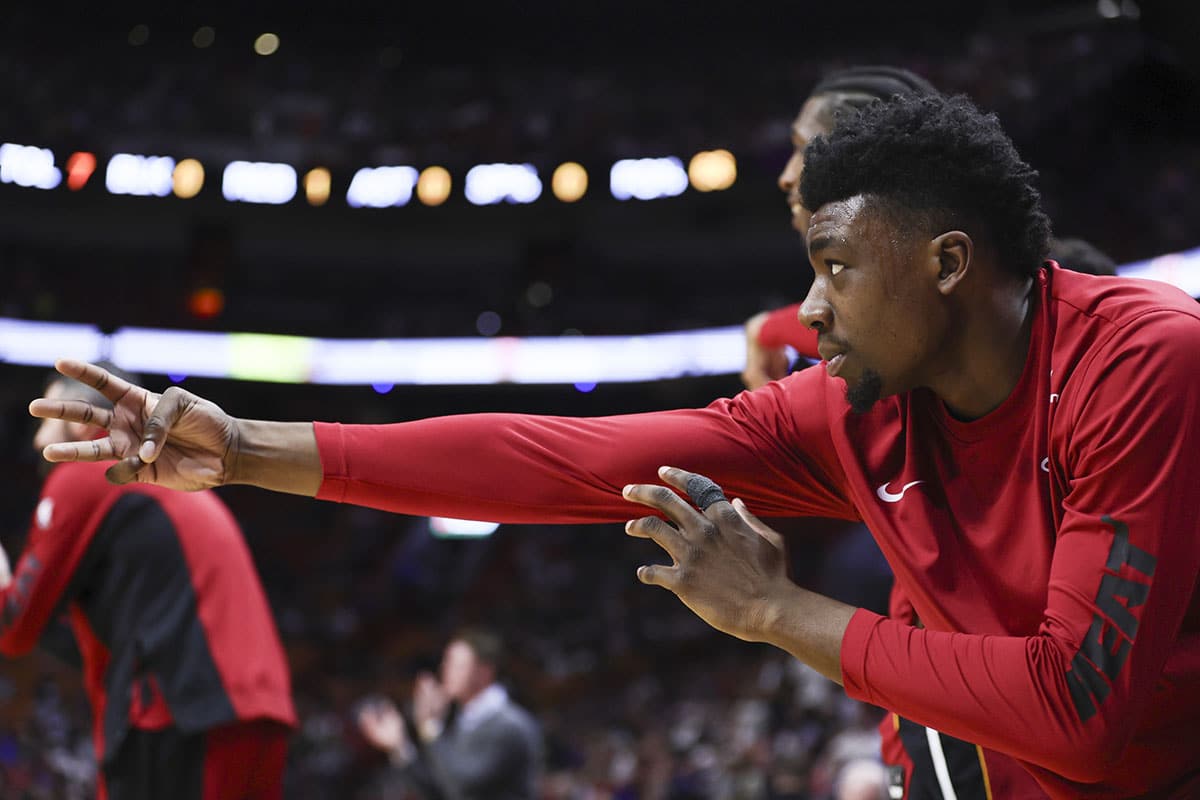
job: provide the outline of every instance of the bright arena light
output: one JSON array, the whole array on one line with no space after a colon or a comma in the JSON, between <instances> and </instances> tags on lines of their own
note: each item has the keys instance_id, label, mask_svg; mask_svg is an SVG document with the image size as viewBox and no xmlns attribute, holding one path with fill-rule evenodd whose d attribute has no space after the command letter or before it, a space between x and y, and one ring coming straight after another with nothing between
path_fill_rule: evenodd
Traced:
<instances>
[{"instance_id":1,"label":"bright arena light","mask_svg":"<svg viewBox=\"0 0 1200 800\"><path fill-rule=\"evenodd\" d=\"M80 151L72 154L66 162L68 187L73 191L78 191L84 187L96 169L97 161L94 154L84 151Z\"/></svg>"},{"instance_id":2,"label":"bright arena light","mask_svg":"<svg viewBox=\"0 0 1200 800\"><path fill-rule=\"evenodd\" d=\"M277 205L289 202L295 195L297 188L297 177L295 169L288 164L267 162L233 161L226 166L223 174L222 193L226 200Z\"/></svg>"},{"instance_id":3,"label":"bright arena light","mask_svg":"<svg viewBox=\"0 0 1200 800\"><path fill-rule=\"evenodd\" d=\"M54 164L55 158L51 149L10 143L0 144L0 183L14 183L25 188L54 189L61 183L62 177L61 172Z\"/></svg>"},{"instance_id":4,"label":"bright arena light","mask_svg":"<svg viewBox=\"0 0 1200 800\"><path fill-rule=\"evenodd\" d=\"M124 153L116 153L110 159L106 168L105 186L111 194L164 197L171 193L173 185L174 159L166 156L147 156Z\"/></svg>"},{"instance_id":5,"label":"bright arena light","mask_svg":"<svg viewBox=\"0 0 1200 800\"><path fill-rule=\"evenodd\" d=\"M431 166L424 169L420 174L417 185L417 196L422 203L427 206L439 206L447 200L451 191L452 181L450 173L444 168L440 166Z\"/></svg>"},{"instance_id":6,"label":"bright arena light","mask_svg":"<svg viewBox=\"0 0 1200 800\"><path fill-rule=\"evenodd\" d=\"M381 208L407 205L411 199L419 177L416 169L410 166L384 166L372 168L361 168L355 174L347 192L347 203L352 207L362 207Z\"/></svg>"},{"instance_id":7,"label":"bright arena light","mask_svg":"<svg viewBox=\"0 0 1200 800\"><path fill-rule=\"evenodd\" d=\"M613 164L610 173L610 189L613 197L619 200L626 200L632 197L641 200L646 200L677 196L685 191L688 185L688 176L679 157L670 156L661 158L624 159Z\"/></svg>"},{"instance_id":8,"label":"bright arena light","mask_svg":"<svg viewBox=\"0 0 1200 800\"><path fill-rule=\"evenodd\" d=\"M489 536L499 528L499 523L439 517L433 517L429 520L431 533L440 538L477 538Z\"/></svg>"},{"instance_id":9,"label":"bright arena light","mask_svg":"<svg viewBox=\"0 0 1200 800\"><path fill-rule=\"evenodd\" d=\"M201 190L204 183L205 173L202 165L198 160L189 158L181 161L175 166L173 173L173 190L175 195L182 199L189 199L195 197Z\"/></svg>"},{"instance_id":10,"label":"bright arena light","mask_svg":"<svg viewBox=\"0 0 1200 800\"><path fill-rule=\"evenodd\" d=\"M728 189L735 182L737 174L736 159L727 149L698 152L691 160L688 167L688 175L694 189L703 192L708 192Z\"/></svg>"},{"instance_id":11,"label":"bright arena light","mask_svg":"<svg viewBox=\"0 0 1200 800\"><path fill-rule=\"evenodd\" d=\"M318 167L310 170L305 174L303 182L306 198L309 204L315 207L324 205L328 201L331 191L331 173L327 168Z\"/></svg>"},{"instance_id":12,"label":"bright arena light","mask_svg":"<svg viewBox=\"0 0 1200 800\"><path fill-rule=\"evenodd\" d=\"M464 192L469 202L475 205L491 205L503 201L520 204L531 203L540 197L542 190L542 184L535 167L529 163L520 164L495 163L479 165L471 168L466 175Z\"/></svg>"},{"instance_id":13,"label":"bright arena light","mask_svg":"<svg viewBox=\"0 0 1200 800\"><path fill-rule=\"evenodd\" d=\"M563 202L572 203L581 199L586 192L588 185L588 174L583 166L575 162L567 162L558 166L552 176L552 191L556 198Z\"/></svg>"},{"instance_id":14,"label":"bright arena light","mask_svg":"<svg viewBox=\"0 0 1200 800\"><path fill-rule=\"evenodd\" d=\"M268 56L275 53L278 49L280 45L280 39L276 34L267 32L260 35L254 42L254 49L256 53L262 56Z\"/></svg>"}]
</instances>

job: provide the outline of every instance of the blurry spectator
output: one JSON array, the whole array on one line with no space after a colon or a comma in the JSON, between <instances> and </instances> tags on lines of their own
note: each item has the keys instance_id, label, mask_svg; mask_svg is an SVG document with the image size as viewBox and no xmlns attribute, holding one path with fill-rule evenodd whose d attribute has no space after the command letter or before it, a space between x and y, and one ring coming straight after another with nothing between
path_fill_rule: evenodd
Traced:
<instances>
[{"instance_id":1,"label":"blurry spectator","mask_svg":"<svg viewBox=\"0 0 1200 800\"><path fill-rule=\"evenodd\" d=\"M888 800L889 795L884 767L876 760L867 758L860 758L846 763L839 772L836 782L836 800Z\"/></svg>"},{"instance_id":2,"label":"blurry spectator","mask_svg":"<svg viewBox=\"0 0 1200 800\"><path fill-rule=\"evenodd\" d=\"M367 702L358 714L359 727L367 740L385 752L403 775L425 800L535 800L542 766L542 736L532 716L510 699L506 690L496 681L503 648L495 634L480 630L465 630L453 638L444 651L440 681L429 674L419 675L413 696L411 721L406 721L394 704L380 698Z\"/></svg>"}]
</instances>

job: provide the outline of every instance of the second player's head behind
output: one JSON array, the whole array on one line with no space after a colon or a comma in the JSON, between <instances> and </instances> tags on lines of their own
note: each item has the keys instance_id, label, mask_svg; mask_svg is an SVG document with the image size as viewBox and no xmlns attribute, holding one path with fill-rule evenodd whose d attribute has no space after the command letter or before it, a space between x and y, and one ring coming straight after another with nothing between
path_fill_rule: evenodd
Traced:
<instances>
[{"instance_id":1,"label":"second player's head behind","mask_svg":"<svg viewBox=\"0 0 1200 800\"><path fill-rule=\"evenodd\" d=\"M810 214L800 202L799 183L804 165L804 150L810 141L818 136L830 133L839 117L853 112L864 107L874 100L886 100L894 96L920 96L938 93L932 84L908 70L887 66L858 66L830 72L815 86L791 125L793 153L778 178L778 185L785 194L792 214L792 225L803 235L807 230Z\"/></svg>"}]
</instances>

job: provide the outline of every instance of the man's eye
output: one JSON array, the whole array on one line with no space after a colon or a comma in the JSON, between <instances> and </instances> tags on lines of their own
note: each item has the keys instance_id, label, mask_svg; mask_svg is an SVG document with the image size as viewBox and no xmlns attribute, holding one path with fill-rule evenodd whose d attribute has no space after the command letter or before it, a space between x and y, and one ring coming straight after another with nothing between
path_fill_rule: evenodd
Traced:
<instances>
[{"instance_id":1,"label":"man's eye","mask_svg":"<svg viewBox=\"0 0 1200 800\"><path fill-rule=\"evenodd\" d=\"M836 276L845 268L845 264L838 262L830 262L829 265L831 275Z\"/></svg>"}]
</instances>

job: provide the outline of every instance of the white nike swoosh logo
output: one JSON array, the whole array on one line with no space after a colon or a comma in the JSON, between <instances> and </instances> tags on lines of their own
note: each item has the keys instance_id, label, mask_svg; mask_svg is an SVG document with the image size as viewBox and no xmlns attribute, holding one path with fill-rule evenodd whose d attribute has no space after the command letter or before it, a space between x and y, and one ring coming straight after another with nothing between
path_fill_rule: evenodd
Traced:
<instances>
[{"instance_id":1,"label":"white nike swoosh logo","mask_svg":"<svg viewBox=\"0 0 1200 800\"><path fill-rule=\"evenodd\" d=\"M879 498L884 502L893 503L899 502L910 488L914 486L926 482L923 480L915 480L903 486L899 493L892 493L888 491L888 486L890 482L886 482L878 487L876 491Z\"/></svg>"}]
</instances>

